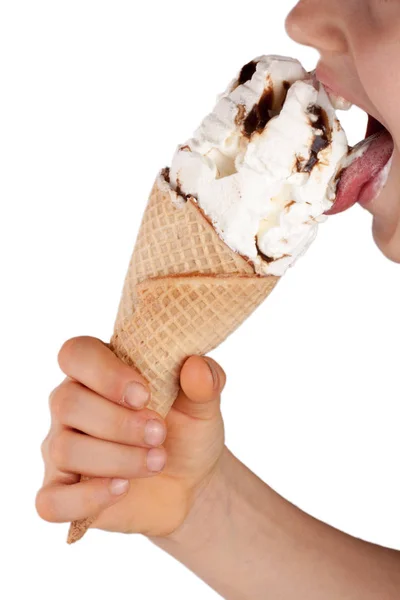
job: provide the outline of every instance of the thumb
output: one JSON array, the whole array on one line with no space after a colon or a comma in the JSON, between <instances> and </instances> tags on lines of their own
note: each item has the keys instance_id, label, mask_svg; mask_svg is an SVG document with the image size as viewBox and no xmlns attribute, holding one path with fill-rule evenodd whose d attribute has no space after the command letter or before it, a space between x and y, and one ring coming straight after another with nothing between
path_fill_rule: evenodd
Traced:
<instances>
[{"instance_id":1,"label":"thumb","mask_svg":"<svg viewBox=\"0 0 400 600\"><path fill-rule=\"evenodd\" d=\"M209 419L219 414L220 410L220 395L226 383L226 377L225 373L219 364L209 357L193 356L187 359L182 368L180 378L181 390L175 403L174 408L192 417L202 419Z\"/></svg>"}]
</instances>

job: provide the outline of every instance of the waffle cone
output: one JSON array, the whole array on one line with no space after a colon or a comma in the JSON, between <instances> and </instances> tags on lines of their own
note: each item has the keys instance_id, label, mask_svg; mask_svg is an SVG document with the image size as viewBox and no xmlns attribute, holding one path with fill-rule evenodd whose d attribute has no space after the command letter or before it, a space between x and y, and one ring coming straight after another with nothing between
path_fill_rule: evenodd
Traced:
<instances>
[{"instance_id":1,"label":"waffle cone","mask_svg":"<svg viewBox=\"0 0 400 600\"><path fill-rule=\"evenodd\" d=\"M245 320L270 293L278 281L277 277L256 275L252 264L233 251L222 241L193 198L189 198L185 201L172 190L162 174L156 181L143 217L137 240L126 277L111 344L112 351L125 362L137 368L150 384L151 394L150 408L165 417L176 398L179 388L179 372L186 357L195 354L206 354L217 346ZM72 523L68 538L70 544L82 537L95 518L90 518Z\"/></svg>"}]
</instances>

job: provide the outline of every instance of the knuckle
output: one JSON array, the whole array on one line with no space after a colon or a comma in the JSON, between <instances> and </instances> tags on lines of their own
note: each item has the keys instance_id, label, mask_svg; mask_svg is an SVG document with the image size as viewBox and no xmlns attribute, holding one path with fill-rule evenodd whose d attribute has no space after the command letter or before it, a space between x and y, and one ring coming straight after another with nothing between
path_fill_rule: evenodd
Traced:
<instances>
[{"instance_id":1,"label":"knuckle","mask_svg":"<svg viewBox=\"0 0 400 600\"><path fill-rule=\"evenodd\" d=\"M59 389L63 384L60 384L53 389L49 395L48 399L49 403L50 408L51 407L53 400L54 396L58 393Z\"/></svg>"},{"instance_id":2,"label":"knuckle","mask_svg":"<svg viewBox=\"0 0 400 600\"><path fill-rule=\"evenodd\" d=\"M119 452L116 452L113 457L112 468L112 474L111 471L111 465L109 465L109 469L107 475L114 477L112 478L134 479L141 476L146 470L146 458L147 454L146 450L138 447L122 447Z\"/></svg>"},{"instance_id":3,"label":"knuckle","mask_svg":"<svg viewBox=\"0 0 400 600\"><path fill-rule=\"evenodd\" d=\"M74 359L76 355L87 343L91 338L87 336L80 336L71 338L64 343L61 348L58 354L58 363L62 371L67 374Z\"/></svg>"},{"instance_id":4,"label":"knuckle","mask_svg":"<svg viewBox=\"0 0 400 600\"><path fill-rule=\"evenodd\" d=\"M85 512L87 515L98 514L110 501L109 493L104 489L104 485L100 486L98 482L93 482L92 480L91 484L93 485L87 487L86 491L82 495L82 503L85 507Z\"/></svg>"},{"instance_id":5,"label":"knuckle","mask_svg":"<svg viewBox=\"0 0 400 600\"><path fill-rule=\"evenodd\" d=\"M137 428L137 420L135 415L130 412L126 411L121 411L121 414L116 418L115 425L115 438L118 439L130 440L134 441L135 435Z\"/></svg>"},{"instance_id":6,"label":"knuckle","mask_svg":"<svg viewBox=\"0 0 400 600\"><path fill-rule=\"evenodd\" d=\"M48 522L57 522L57 505L54 496L48 488L42 488L38 493L36 497L35 503L35 507L38 514L42 519Z\"/></svg>"},{"instance_id":7,"label":"knuckle","mask_svg":"<svg viewBox=\"0 0 400 600\"><path fill-rule=\"evenodd\" d=\"M50 398L50 410L53 417L60 422L66 422L77 401L80 386L77 382L71 381L66 381L53 392Z\"/></svg>"},{"instance_id":8,"label":"knuckle","mask_svg":"<svg viewBox=\"0 0 400 600\"><path fill-rule=\"evenodd\" d=\"M44 462L46 462L48 457L48 449L49 435L42 441L40 449L42 458Z\"/></svg>"},{"instance_id":9,"label":"knuckle","mask_svg":"<svg viewBox=\"0 0 400 600\"><path fill-rule=\"evenodd\" d=\"M64 386L59 386L52 394L49 400L50 408L50 412L53 417L58 420L60 419L63 410L64 400Z\"/></svg>"},{"instance_id":10,"label":"knuckle","mask_svg":"<svg viewBox=\"0 0 400 600\"><path fill-rule=\"evenodd\" d=\"M70 451L69 437L67 432L61 432L56 435L52 436L48 441L47 451L50 462L56 466L56 467L61 468L67 464Z\"/></svg>"},{"instance_id":11,"label":"knuckle","mask_svg":"<svg viewBox=\"0 0 400 600\"><path fill-rule=\"evenodd\" d=\"M129 479L133 479L147 473L147 457L148 451L145 449L137 447L131 449L126 455L123 460L123 467L126 472L124 476Z\"/></svg>"},{"instance_id":12,"label":"knuckle","mask_svg":"<svg viewBox=\"0 0 400 600\"><path fill-rule=\"evenodd\" d=\"M58 363L62 371L65 372L67 371L70 364L72 355L75 351L77 338L72 338L64 342L58 354Z\"/></svg>"}]
</instances>

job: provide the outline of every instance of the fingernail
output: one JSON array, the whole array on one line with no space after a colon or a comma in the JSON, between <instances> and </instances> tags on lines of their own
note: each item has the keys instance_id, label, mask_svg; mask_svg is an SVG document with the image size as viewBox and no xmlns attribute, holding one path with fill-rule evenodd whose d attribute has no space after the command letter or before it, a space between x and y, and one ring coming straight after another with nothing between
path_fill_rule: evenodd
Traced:
<instances>
[{"instance_id":1,"label":"fingernail","mask_svg":"<svg viewBox=\"0 0 400 600\"><path fill-rule=\"evenodd\" d=\"M164 441L166 436L166 432L165 427L160 421L154 420L148 420L145 426L144 436L144 440L147 445L153 446L157 446L161 445Z\"/></svg>"},{"instance_id":2,"label":"fingernail","mask_svg":"<svg viewBox=\"0 0 400 600\"><path fill-rule=\"evenodd\" d=\"M213 365L213 361L208 359L208 357L203 357L209 368L211 372L213 380L213 390L217 390L219 386L219 377L214 364Z\"/></svg>"},{"instance_id":3,"label":"fingernail","mask_svg":"<svg viewBox=\"0 0 400 600\"><path fill-rule=\"evenodd\" d=\"M110 483L110 491L112 495L116 495L117 496L126 493L129 487L129 482L128 480L120 479L112 479Z\"/></svg>"},{"instance_id":4,"label":"fingernail","mask_svg":"<svg viewBox=\"0 0 400 600\"><path fill-rule=\"evenodd\" d=\"M145 407L149 400L150 394L147 388L142 384L138 382L131 382L127 384L123 397L123 402L136 409L141 409Z\"/></svg>"},{"instance_id":5,"label":"fingernail","mask_svg":"<svg viewBox=\"0 0 400 600\"><path fill-rule=\"evenodd\" d=\"M147 467L149 471L153 472L157 472L161 471L164 467L166 462L166 455L163 449L156 448L148 451L147 457Z\"/></svg>"}]
</instances>

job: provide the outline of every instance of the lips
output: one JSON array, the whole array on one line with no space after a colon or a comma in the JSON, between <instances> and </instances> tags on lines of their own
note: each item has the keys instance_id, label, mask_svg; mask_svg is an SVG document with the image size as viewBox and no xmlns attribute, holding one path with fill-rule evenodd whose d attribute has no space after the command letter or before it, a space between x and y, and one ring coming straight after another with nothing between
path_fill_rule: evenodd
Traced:
<instances>
[{"instance_id":1,"label":"lips","mask_svg":"<svg viewBox=\"0 0 400 600\"><path fill-rule=\"evenodd\" d=\"M365 206L377 196L386 182L390 168L394 145L393 139L390 133L377 119L369 115L368 124L365 139L351 149L342 166L341 171L337 174L336 197L334 205L326 214L331 215L345 211L358 202ZM316 76L324 85L333 102L335 102L336 91L332 80L320 64L317 69Z\"/></svg>"}]
</instances>

